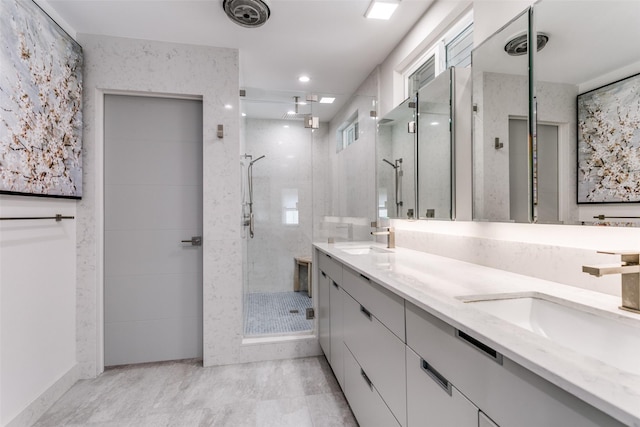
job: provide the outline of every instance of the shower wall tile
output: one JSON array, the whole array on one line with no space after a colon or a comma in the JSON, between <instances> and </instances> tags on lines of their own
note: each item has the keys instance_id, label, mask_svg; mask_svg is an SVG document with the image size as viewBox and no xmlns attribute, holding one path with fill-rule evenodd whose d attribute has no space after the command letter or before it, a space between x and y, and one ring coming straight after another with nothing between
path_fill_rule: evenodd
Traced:
<instances>
[{"instance_id":1,"label":"shower wall tile","mask_svg":"<svg viewBox=\"0 0 640 427\"><path fill-rule=\"evenodd\" d=\"M281 292L293 290L293 285L295 266L294 257L311 256L313 200L312 175L312 132L304 127L301 121L247 119L245 128L246 136L246 150L255 159L263 155L267 156L253 164L253 206L255 222L255 234L253 239L247 239L247 266L248 292ZM285 224L285 199L288 194L297 201L298 224Z\"/></svg>"}]
</instances>

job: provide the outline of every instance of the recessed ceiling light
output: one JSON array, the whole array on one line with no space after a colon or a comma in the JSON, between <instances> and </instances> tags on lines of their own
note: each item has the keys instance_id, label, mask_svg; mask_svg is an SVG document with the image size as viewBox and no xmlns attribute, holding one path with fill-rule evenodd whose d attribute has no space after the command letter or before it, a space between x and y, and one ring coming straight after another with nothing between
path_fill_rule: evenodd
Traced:
<instances>
[{"instance_id":1,"label":"recessed ceiling light","mask_svg":"<svg viewBox=\"0 0 640 427\"><path fill-rule=\"evenodd\" d=\"M303 75L299 77L298 80L303 83L306 83L310 81L310 77L305 75Z\"/></svg>"},{"instance_id":2,"label":"recessed ceiling light","mask_svg":"<svg viewBox=\"0 0 640 427\"><path fill-rule=\"evenodd\" d=\"M225 104L224 108L227 109L231 109L233 108L232 105L228 104Z\"/></svg>"},{"instance_id":3,"label":"recessed ceiling light","mask_svg":"<svg viewBox=\"0 0 640 427\"><path fill-rule=\"evenodd\" d=\"M439 122L435 121L430 123L432 126L436 126L439 125Z\"/></svg>"},{"instance_id":4,"label":"recessed ceiling light","mask_svg":"<svg viewBox=\"0 0 640 427\"><path fill-rule=\"evenodd\" d=\"M243 116L241 117L245 117L248 115L245 113L240 114Z\"/></svg>"},{"instance_id":5,"label":"recessed ceiling light","mask_svg":"<svg viewBox=\"0 0 640 427\"><path fill-rule=\"evenodd\" d=\"M396 9L400 1L394 0L372 0L370 5L365 14L365 18L371 19L388 20L392 15Z\"/></svg>"},{"instance_id":6,"label":"recessed ceiling light","mask_svg":"<svg viewBox=\"0 0 640 427\"><path fill-rule=\"evenodd\" d=\"M322 97L319 102L325 104L330 104L334 102L335 101L335 97Z\"/></svg>"}]
</instances>

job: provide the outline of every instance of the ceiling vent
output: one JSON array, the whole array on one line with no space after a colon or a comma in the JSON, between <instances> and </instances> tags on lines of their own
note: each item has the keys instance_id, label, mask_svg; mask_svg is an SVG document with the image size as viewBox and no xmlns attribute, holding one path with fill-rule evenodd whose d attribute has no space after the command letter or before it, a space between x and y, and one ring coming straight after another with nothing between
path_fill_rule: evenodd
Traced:
<instances>
[{"instance_id":1,"label":"ceiling vent","mask_svg":"<svg viewBox=\"0 0 640 427\"><path fill-rule=\"evenodd\" d=\"M505 52L511 56L518 56L525 55L528 51L528 38L526 33L517 36L508 41L504 48ZM538 32L537 37L537 51L542 50L546 45L550 37L546 34Z\"/></svg>"},{"instance_id":2,"label":"ceiling vent","mask_svg":"<svg viewBox=\"0 0 640 427\"><path fill-rule=\"evenodd\" d=\"M237 24L244 27L253 28L261 26L270 18L270 10L267 4L264 0L223 0L223 8L228 17Z\"/></svg>"}]
</instances>

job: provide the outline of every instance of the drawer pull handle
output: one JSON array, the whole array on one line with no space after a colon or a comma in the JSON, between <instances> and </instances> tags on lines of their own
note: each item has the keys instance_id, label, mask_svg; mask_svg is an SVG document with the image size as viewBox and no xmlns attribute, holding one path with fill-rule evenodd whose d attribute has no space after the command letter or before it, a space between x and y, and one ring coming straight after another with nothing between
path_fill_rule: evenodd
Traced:
<instances>
[{"instance_id":1,"label":"drawer pull handle","mask_svg":"<svg viewBox=\"0 0 640 427\"><path fill-rule=\"evenodd\" d=\"M337 289L339 289L339 285L334 281L332 281L333 286Z\"/></svg>"},{"instance_id":2,"label":"drawer pull handle","mask_svg":"<svg viewBox=\"0 0 640 427\"><path fill-rule=\"evenodd\" d=\"M494 361L502 366L503 359L501 354L492 348L483 343L467 334L459 330L456 330L456 336Z\"/></svg>"},{"instance_id":3,"label":"drawer pull handle","mask_svg":"<svg viewBox=\"0 0 640 427\"><path fill-rule=\"evenodd\" d=\"M370 389L373 389L372 383L371 381L366 374L362 368L361 369L361 375L365 382L366 382Z\"/></svg>"},{"instance_id":4,"label":"drawer pull handle","mask_svg":"<svg viewBox=\"0 0 640 427\"><path fill-rule=\"evenodd\" d=\"M360 274L360 277L368 281L370 281L370 279L366 276L362 274Z\"/></svg>"},{"instance_id":5,"label":"drawer pull handle","mask_svg":"<svg viewBox=\"0 0 640 427\"><path fill-rule=\"evenodd\" d=\"M330 255L326 254L325 254L327 258L332 259L332 257Z\"/></svg>"},{"instance_id":6,"label":"drawer pull handle","mask_svg":"<svg viewBox=\"0 0 640 427\"><path fill-rule=\"evenodd\" d=\"M322 271L322 273L321 271L322 276L326 278L327 277L326 273Z\"/></svg>"},{"instance_id":7,"label":"drawer pull handle","mask_svg":"<svg viewBox=\"0 0 640 427\"><path fill-rule=\"evenodd\" d=\"M425 360L421 358L420 362L422 370L437 384L446 392L451 396L452 394L452 386L450 382L436 370Z\"/></svg>"},{"instance_id":8,"label":"drawer pull handle","mask_svg":"<svg viewBox=\"0 0 640 427\"><path fill-rule=\"evenodd\" d=\"M372 315L364 306L360 305L360 312L364 314L369 320L372 320Z\"/></svg>"}]
</instances>

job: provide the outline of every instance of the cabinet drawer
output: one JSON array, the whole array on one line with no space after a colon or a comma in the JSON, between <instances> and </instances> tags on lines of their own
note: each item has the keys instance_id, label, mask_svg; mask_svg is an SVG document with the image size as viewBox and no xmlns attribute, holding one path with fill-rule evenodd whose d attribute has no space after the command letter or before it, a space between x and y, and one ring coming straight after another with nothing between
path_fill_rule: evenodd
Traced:
<instances>
[{"instance_id":1,"label":"cabinet drawer","mask_svg":"<svg viewBox=\"0 0 640 427\"><path fill-rule=\"evenodd\" d=\"M440 375L437 370L408 347L406 352L407 374L407 393L408 427L434 426L439 427L478 427L478 408L461 394L448 380Z\"/></svg>"},{"instance_id":2,"label":"cabinet drawer","mask_svg":"<svg viewBox=\"0 0 640 427\"><path fill-rule=\"evenodd\" d=\"M342 264L334 259L330 256L323 252L318 250L318 262L319 270L323 271L333 280L339 284L341 284L343 279L342 276Z\"/></svg>"},{"instance_id":3,"label":"cabinet drawer","mask_svg":"<svg viewBox=\"0 0 640 427\"><path fill-rule=\"evenodd\" d=\"M514 426L523 427L556 426L568 427L623 426L619 422L507 358L501 358L503 364L497 363L490 348L468 336L458 337L454 328L414 305L407 302L406 307L407 331L407 345L434 366L482 411L488 415L494 422L503 427Z\"/></svg>"},{"instance_id":4,"label":"cabinet drawer","mask_svg":"<svg viewBox=\"0 0 640 427\"><path fill-rule=\"evenodd\" d=\"M319 342L322 349L327 358L330 358L331 319L330 294L330 289L332 285L332 280L324 272L320 272L318 276L318 287L317 285L318 304L317 308L318 336Z\"/></svg>"},{"instance_id":5,"label":"cabinet drawer","mask_svg":"<svg viewBox=\"0 0 640 427\"><path fill-rule=\"evenodd\" d=\"M399 338L404 342L405 340L405 328L404 299L395 294L372 281L364 275L362 275L347 267L343 268L343 287L345 291L366 308Z\"/></svg>"},{"instance_id":6,"label":"cabinet drawer","mask_svg":"<svg viewBox=\"0 0 640 427\"><path fill-rule=\"evenodd\" d=\"M379 394L375 386L347 348L344 348L345 376L345 395L360 427L400 427L400 425Z\"/></svg>"},{"instance_id":7,"label":"cabinet drawer","mask_svg":"<svg viewBox=\"0 0 640 427\"><path fill-rule=\"evenodd\" d=\"M344 290L338 286L335 282L331 281L330 292L330 324L331 328L330 341L330 364L341 388L344 390L344 360L343 351L344 347L343 340L343 301L345 294Z\"/></svg>"},{"instance_id":8,"label":"cabinet drawer","mask_svg":"<svg viewBox=\"0 0 640 427\"><path fill-rule=\"evenodd\" d=\"M344 329L344 342L359 364L363 368L394 415L402 426L406 426L406 395L405 344L390 331L373 315L369 313L367 308L362 305L345 293L343 303Z\"/></svg>"}]
</instances>

